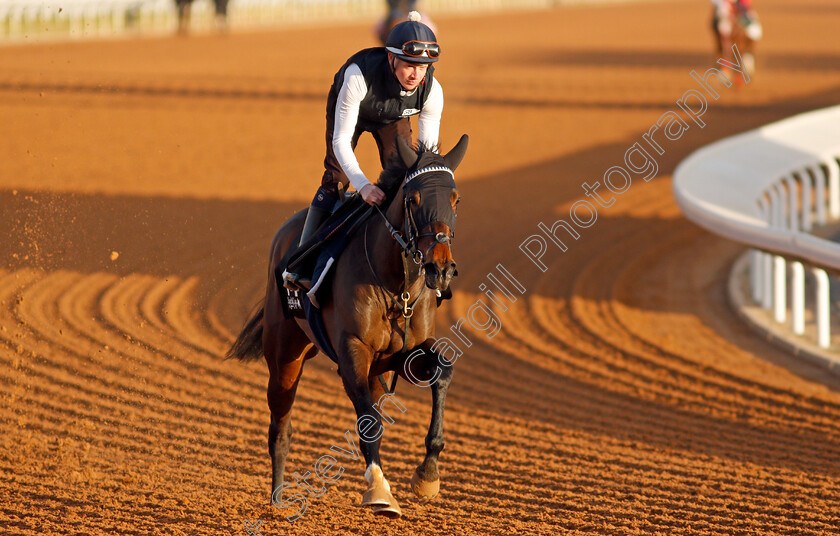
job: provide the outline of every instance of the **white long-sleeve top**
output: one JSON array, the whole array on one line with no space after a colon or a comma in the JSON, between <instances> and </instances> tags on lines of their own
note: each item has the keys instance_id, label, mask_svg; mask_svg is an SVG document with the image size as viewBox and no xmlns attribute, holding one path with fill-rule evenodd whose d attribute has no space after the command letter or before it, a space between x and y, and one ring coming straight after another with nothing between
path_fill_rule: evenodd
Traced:
<instances>
[{"instance_id":1,"label":"white long-sleeve top","mask_svg":"<svg viewBox=\"0 0 840 536\"><path fill-rule=\"evenodd\" d=\"M344 79L337 97L332 144L334 153L340 165L353 187L358 191L370 183L361 169L352 147L352 138L355 132L359 114L360 104L367 94L368 88L360 68L355 63L348 66L344 74ZM433 147L438 145L440 122L444 103L442 87L437 80L433 77L429 95L419 114L418 121L418 141L426 147Z\"/></svg>"}]
</instances>

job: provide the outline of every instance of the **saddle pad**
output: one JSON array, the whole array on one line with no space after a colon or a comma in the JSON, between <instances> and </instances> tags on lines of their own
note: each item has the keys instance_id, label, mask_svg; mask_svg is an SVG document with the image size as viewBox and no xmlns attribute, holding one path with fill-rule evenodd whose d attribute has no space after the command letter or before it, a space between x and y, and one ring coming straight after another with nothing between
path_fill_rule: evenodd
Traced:
<instances>
[{"instance_id":1,"label":"saddle pad","mask_svg":"<svg viewBox=\"0 0 840 536\"><path fill-rule=\"evenodd\" d=\"M329 283L333 267L354 231L373 213L372 208L363 201L360 196L353 196L338 207L312 239L295 251L289 253L287 258L275 268L275 276L282 293L281 300L286 318L306 318L315 339L314 341L321 351L337 364L339 360L326 331L321 312L320 307L328 302L331 285ZM282 273L286 269L296 268L299 272L311 265L311 256L316 253L317 257L311 279L312 287L305 297L299 291L291 291L283 287Z\"/></svg>"},{"instance_id":2,"label":"saddle pad","mask_svg":"<svg viewBox=\"0 0 840 536\"><path fill-rule=\"evenodd\" d=\"M332 275L332 269L345 247L349 239L349 227L345 227L338 230L323 244L318 256L311 278L312 284L307 296L309 300L316 308L320 308L331 298L330 293L331 286L329 282Z\"/></svg>"},{"instance_id":3,"label":"saddle pad","mask_svg":"<svg viewBox=\"0 0 840 536\"><path fill-rule=\"evenodd\" d=\"M338 359L337 354L329 338L322 318L321 310L311 304L309 300L303 299L303 307L306 314L306 318L315 339L315 343L319 350L330 358L334 363L338 364Z\"/></svg>"},{"instance_id":4,"label":"saddle pad","mask_svg":"<svg viewBox=\"0 0 840 536\"><path fill-rule=\"evenodd\" d=\"M289 319L294 318L305 319L309 325L315 339L314 342L321 352L328 356L332 361L338 364L338 358L326 331L320 309L314 306L308 297L297 291L289 290L282 286L282 272L275 271L275 277L279 277L278 282L278 287L281 294L280 298L285 318ZM322 256L333 259L331 255L327 254ZM327 279L325 274L321 281ZM319 266L327 264L319 262Z\"/></svg>"},{"instance_id":5,"label":"saddle pad","mask_svg":"<svg viewBox=\"0 0 840 536\"><path fill-rule=\"evenodd\" d=\"M281 304L283 309L284 317L288 319L293 318L298 318L302 319L306 318L303 303L307 298L301 295L301 293L297 291L293 291L282 287L282 280L281 282L281 286L278 287L281 295Z\"/></svg>"}]
</instances>

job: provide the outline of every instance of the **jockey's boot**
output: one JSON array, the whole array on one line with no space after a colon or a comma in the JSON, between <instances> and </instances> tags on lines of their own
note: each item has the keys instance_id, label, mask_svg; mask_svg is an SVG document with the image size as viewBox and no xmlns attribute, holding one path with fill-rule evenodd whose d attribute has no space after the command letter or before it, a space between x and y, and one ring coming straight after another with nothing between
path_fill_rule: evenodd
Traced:
<instances>
[{"instance_id":1,"label":"jockey's boot","mask_svg":"<svg viewBox=\"0 0 840 536\"><path fill-rule=\"evenodd\" d=\"M330 211L310 204L298 246L303 246L314 234L331 213ZM284 287L290 290L305 291L309 289L311 285L311 280L303 278L298 274L284 271L283 277Z\"/></svg>"}]
</instances>

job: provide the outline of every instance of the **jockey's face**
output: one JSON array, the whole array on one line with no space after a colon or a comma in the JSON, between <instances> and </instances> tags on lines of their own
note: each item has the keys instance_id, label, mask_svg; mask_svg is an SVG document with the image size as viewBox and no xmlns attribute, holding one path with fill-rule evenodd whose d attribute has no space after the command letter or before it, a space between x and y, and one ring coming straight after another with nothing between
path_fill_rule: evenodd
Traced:
<instances>
[{"instance_id":1,"label":"jockey's face","mask_svg":"<svg viewBox=\"0 0 840 536\"><path fill-rule=\"evenodd\" d=\"M419 64L406 62L396 57L389 53L389 57L394 73L402 87L406 90L410 91L416 89L426 75L428 64Z\"/></svg>"}]
</instances>

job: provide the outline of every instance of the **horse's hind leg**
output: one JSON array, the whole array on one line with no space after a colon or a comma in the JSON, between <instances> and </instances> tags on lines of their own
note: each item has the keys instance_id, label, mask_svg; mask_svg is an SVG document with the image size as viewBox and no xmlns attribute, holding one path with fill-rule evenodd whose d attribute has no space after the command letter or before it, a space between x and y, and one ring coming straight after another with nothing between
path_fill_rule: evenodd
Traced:
<instances>
[{"instance_id":1,"label":"horse's hind leg","mask_svg":"<svg viewBox=\"0 0 840 536\"><path fill-rule=\"evenodd\" d=\"M453 367L449 366L445 367L439 365L438 354L427 348L425 355L426 362L423 370L414 376L430 382L433 371L439 371L441 376L430 386L433 402L430 426L425 440L426 454L424 460L416 469L411 481L411 487L416 496L424 500L430 500L438 494L440 486L440 480L437 462L440 453L444 447L443 426L444 410L446 395L452 379ZM423 378L426 374L430 378Z\"/></svg>"},{"instance_id":2,"label":"horse's hind leg","mask_svg":"<svg viewBox=\"0 0 840 536\"><path fill-rule=\"evenodd\" d=\"M291 411L305 360L310 352L304 351L309 342L293 321L286 321L267 331L264 340L265 354L270 373L267 392L267 399L271 415L271 420L268 432L268 448L272 463L272 503L279 507L282 501L285 465L290 446L292 432Z\"/></svg>"},{"instance_id":3,"label":"horse's hind leg","mask_svg":"<svg viewBox=\"0 0 840 536\"><path fill-rule=\"evenodd\" d=\"M267 392L267 396L271 414L271 419L268 431L268 448L272 464L272 491L271 502L279 506L282 500L285 466L293 432L291 422L291 409L302 369L303 359L301 358L289 364L281 373L291 380L291 384L287 383L282 379L270 378Z\"/></svg>"}]
</instances>

